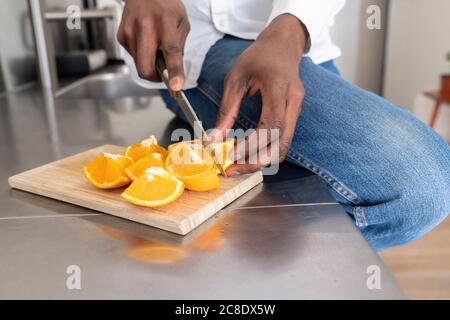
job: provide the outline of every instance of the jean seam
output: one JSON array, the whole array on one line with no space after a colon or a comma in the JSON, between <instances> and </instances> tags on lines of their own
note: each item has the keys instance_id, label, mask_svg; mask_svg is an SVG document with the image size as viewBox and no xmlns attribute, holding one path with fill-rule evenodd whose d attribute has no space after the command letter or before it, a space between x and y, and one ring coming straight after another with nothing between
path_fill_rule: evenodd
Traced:
<instances>
[{"instance_id":1,"label":"jean seam","mask_svg":"<svg viewBox=\"0 0 450 320\"><path fill-rule=\"evenodd\" d=\"M220 107L220 97L211 87L207 86L203 86L199 85L197 88L200 92L204 94L207 98L211 100L215 106L219 109ZM256 123L241 114L239 114L236 120L236 122L242 126L244 128L249 128L256 127Z\"/></svg>"},{"instance_id":2,"label":"jean seam","mask_svg":"<svg viewBox=\"0 0 450 320\"><path fill-rule=\"evenodd\" d=\"M317 166L313 164L313 162L300 155L296 153L292 153L294 154L286 156L292 160L296 161L301 165L314 173L326 181L330 186L336 192L347 200L356 205L360 204L361 202L356 194L330 174L321 169ZM352 212L355 219L356 224L359 228L363 228L368 226L367 221L365 215L364 208L360 206L354 207Z\"/></svg>"},{"instance_id":3,"label":"jean seam","mask_svg":"<svg viewBox=\"0 0 450 320\"><path fill-rule=\"evenodd\" d=\"M325 180L335 191L346 199L354 204L359 204L360 202L357 195L337 179L327 172L325 170L321 169L310 160L296 153L291 154L293 155L287 156L291 159L298 162L303 166L309 170L313 172Z\"/></svg>"},{"instance_id":4,"label":"jean seam","mask_svg":"<svg viewBox=\"0 0 450 320\"><path fill-rule=\"evenodd\" d=\"M354 207L352 212L354 217L355 217L355 220L357 227L362 228L367 227L368 225L365 215L364 208L365 207L359 206L355 207Z\"/></svg>"}]
</instances>

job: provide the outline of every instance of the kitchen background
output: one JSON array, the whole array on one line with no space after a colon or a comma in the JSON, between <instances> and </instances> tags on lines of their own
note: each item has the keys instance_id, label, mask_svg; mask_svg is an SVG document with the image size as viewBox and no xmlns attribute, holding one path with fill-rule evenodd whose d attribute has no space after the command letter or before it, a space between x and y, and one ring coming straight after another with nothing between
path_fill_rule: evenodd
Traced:
<instances>
[{"instance_id":1,"label":"kitchen background","mask_svg":"<svg viewBox=\"0 0 450 320\"><path fill-rule=\"evenodd\" d=\"M450 62L446 60L446 55L450 50L450 20L448 16L450 9L450 0L348 0L344 10L340 13L332 30L333 38L342 49L344 55L336 61L344 78L368 90L381 94L395 103L403 106L425 122L429 122L434 104L433 100L424 95L425 90L439 90L441 75L449 72ZM92 52L102 52L94 56L99 66L107 62L107 66L93 73L123 71L120 62L122 50L117 44L114 33L120 20L121 5L112 0L40 0L46 11L55 13L47 16L47 38L56 56L66 56L70 52L88 49ZM449 221L420 241L410 246L385 252L382 256L411 297L450 297L450 274L447 248L450 231ZM39 83L38 56L28 0L4 0L0 9L0 81L0 96L16 93ZM97 12L101 17L94 19L83 19L81 30L67 30L63 17L66 7L73 4L93 9L111 8L104 12ZM57 94L68 94L80 98L91 93L76 88L76 84L85 79L80 75L58 78ZM435 127L437 132L450 142L450 108L443 106L436 120ZM366 26L368 5L378 5L382 13L382 30L369 30ZM125 88L130 92L138 94L140 89L129 83ZM114 94L121 95L119 88ZM433 253L428 249L433 245ZM419 256L421 263L416 264Z\"/></svg>"}]
</instances>

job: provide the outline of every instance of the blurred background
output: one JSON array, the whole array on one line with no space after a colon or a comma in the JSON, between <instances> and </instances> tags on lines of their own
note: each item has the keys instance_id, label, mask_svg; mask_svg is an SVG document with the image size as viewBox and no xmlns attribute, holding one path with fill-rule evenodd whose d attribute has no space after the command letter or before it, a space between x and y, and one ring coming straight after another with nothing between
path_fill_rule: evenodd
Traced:
<instances>
[{"instance_id":1,"label":"blurred background","mask_svg":"<svg viewBox=\"0 0 450 320\"><path fill-rule=\"evenodd\" d=\"M3 0L0 11L0 106L0 132L4 132L1 142L12 137L18 140L25 139L15 127L26 127L27 121L14 117L14 108L29 100L43 98L46 104L50 138L56 142L53 151L58 158L58 144L71 137L65 130L76 130L67 119L62 120L48 112L54 105L55 98L61 106L71 107L79 99L87 102L74 113L72 120L77 118L79 113L95 112L98 99L108 99L111 108L101 122L96 121L94 115L91 126L101 128L98 134L108 134L120 145L121 132L135 130L135 137L141 137L144 133L119 121L120 114L139 107L143 111L135 116L149 115L149 104L163 104L156 92L140 88L133 83L123 60L123 50L117 43L115 34L119 25L122 9L120 2L111 0ZM450 0L347 0L346 8L338 15L331 34L344 53L336 62L345 79L380 95L405 108L430 125L446 140L450 142L450 98L441 91L443 75L450 74L450 62L447 57L450 50ZM411 298L450 298L450 223L447 221L432 233L412 245L382 253L382 258L391 269ZM381 9L381 30L369 30L366 25L369 14L366 8L375 4ZM81 28L68 29L66 23L72 12L68 9L72 4L81 8ZM78 145L80 151L95 143L95 137L90 136L85 139L87 145ZM35 96L36 89L44 87L44 96ZM30 108L31 116L40 116L38 111ZM6 123L6 115L15 123Z\"/></svg>"},{"instance_id":2,"label":"blurred background","mask_svg":"<svg viewBox=\"0 0 450 320\"><path fill-rule=\"evenodd\" d=\"M450 73L450 63L446 56L450 50L450 39L447 34L450 29L450 20L447 16L450 9L450 2L445 0L431 0L427 1L415 0L348 0L344 10L338 15L335 25L332 29L332 35L336 43L342 48L343 56L336 61L344 78L366 89L382 95L412 112L423 121L430 123L436 100L426 96L423 92L439 90L441 74ZM0 93L11 91L15 92L34 84L40 78L39 74L38 53L48 51L48 56L42 58L49 62L45 66L52 79L47 79L59 94L69 90L61 90L68 85L88 74L110 71L125 71L119 68L124 53L114 38L120 19L122 9L120 1L108 0L54 0L36 1L42 5L34 11L35 16L40 15L42 19L33 19L28 0L4 0L0 13L0 23L3 27L0 33ZM432 126L446 139L450 141L449 108L441 107ZM69 30L66 26L67 12L70 5L82 7L81 28ZM377 5L381 10L381 30L370 30L365 26L369 15L367 8L372 5ZM39 27L43 43L36 42L33 30L33 20ZM74 96L86 94L86 88L75 88ZM115 95L129 95L129 87Z\"/></svg>"}]
</instances>

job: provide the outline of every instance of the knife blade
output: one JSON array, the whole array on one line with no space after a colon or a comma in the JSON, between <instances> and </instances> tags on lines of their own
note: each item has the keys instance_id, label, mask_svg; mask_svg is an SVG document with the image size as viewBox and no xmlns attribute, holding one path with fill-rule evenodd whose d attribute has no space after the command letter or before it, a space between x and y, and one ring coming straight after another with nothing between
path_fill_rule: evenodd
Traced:
<instances>
[{"instance_id":1,"label":"knife blade","mask_svg":"<svg viewBox=\"0 0 450 320\"><path fill-rule=\"evenodd\" d=\"M218 167L222 175L226 177L227 176L222 164L218 159L215 153L214 144L211 142L196 113L186 96L183 90L177 91L171 91L169 84L169 75L162 52L158 49L156 59L156 68L160 76L168 89L171 96L177 103L180 108L194 131L194 135L199 138L203 146L208 153L213 156L215 163Z\"/></svg>"}]
</instances>

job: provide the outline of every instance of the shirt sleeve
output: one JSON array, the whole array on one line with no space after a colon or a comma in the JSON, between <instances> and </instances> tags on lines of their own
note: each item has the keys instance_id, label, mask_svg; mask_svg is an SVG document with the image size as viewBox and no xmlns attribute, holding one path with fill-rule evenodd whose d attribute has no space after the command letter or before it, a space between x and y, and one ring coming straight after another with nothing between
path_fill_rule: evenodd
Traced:
<instances>
[{"instance_id":1,"label":"shirt sleeve","mask_svg":"<svg viewBox=\"0 0 450 320\"><path fill-rule=\"evenodd\" d=\"M313 44L315 40L321 33L323 29L329 25L337 14L343 7L345 3L345 0L273 0L273 6L268 23L272 22L272 20L282 14L289 13L295 16L304 24L307 29L309 36L305 50L305 54Z\"/></svg>"}]
</instances>

